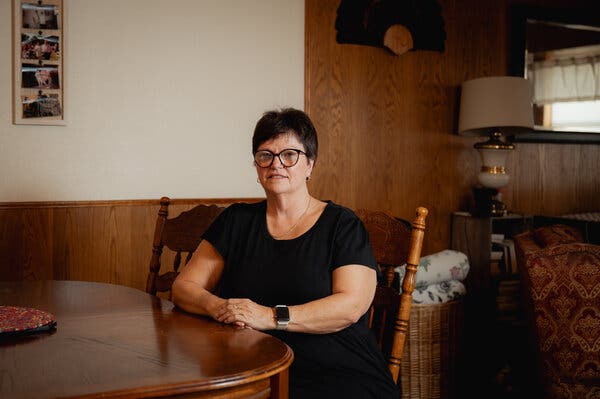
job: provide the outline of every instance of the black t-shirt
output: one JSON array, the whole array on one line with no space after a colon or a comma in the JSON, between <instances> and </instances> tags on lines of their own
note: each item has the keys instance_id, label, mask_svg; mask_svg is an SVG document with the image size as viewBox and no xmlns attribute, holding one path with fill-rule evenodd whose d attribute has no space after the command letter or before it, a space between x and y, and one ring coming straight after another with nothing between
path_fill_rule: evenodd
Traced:
<instances>
[{"instance_id":1,"label":"black t-shirt","mask_svg":"<svg viewBox=\"0 0 600 399\"><path fill-rule=\"evenodd\" d=\"M276 240L269 234L266 224L266 201L254 204L233 204L221 213L203 237L214 246L224 259L225 263L218 294L224 298L248 298L259 304L272 307L278 304L297 305L325 297L332 294L332 272L335 268L350 264L358 264L378 270L370 245L368 234L361 221L351 210L330 202L313 227L299 237L289 240ZM294 361L290 369L290 398L332 398L336 397L355 398L398 398L399 392L392 379L385 361L368 326L365 314L358 322L338 332L326 334L297 333L277 330L266 332L288 343L294 352Z\"/></svg>"}]
</instances>

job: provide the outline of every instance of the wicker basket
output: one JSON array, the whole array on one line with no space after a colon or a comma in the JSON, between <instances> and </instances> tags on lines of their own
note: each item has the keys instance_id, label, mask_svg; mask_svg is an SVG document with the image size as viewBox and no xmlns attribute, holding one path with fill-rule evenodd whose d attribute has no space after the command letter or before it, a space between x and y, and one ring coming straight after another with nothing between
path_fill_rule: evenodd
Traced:
<instances>
[{"instance_id":1,"label":"wicker basket","mask_svg":"<svg viewBox=\"0 0 600 399\"><path fill-rule=\"evenodd\" d=\"M456 373L457 357L459 353L463 318L463 305L461 299L441 304L413 304L411 312L407 336L401 364L401 370L402 398L417 398L421 399L434 398L456 398L457 383Z\"/></svg>"}]
</instances>

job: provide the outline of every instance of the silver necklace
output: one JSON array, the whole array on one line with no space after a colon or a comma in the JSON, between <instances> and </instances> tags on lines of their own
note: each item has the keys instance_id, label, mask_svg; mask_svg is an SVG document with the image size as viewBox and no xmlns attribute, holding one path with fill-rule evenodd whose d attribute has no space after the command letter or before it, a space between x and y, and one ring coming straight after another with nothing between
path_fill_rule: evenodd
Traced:
<instances>
[{"instance_id":1,"label":"silver necklace","mask_svg":"<svg viewBox=\"0 0 600 399\"><path fill-rule=\"evenodd\" d=\"M295 229L306 214L309 209L311 201L311 197L309 195L307 205L304 211L300 216L296 222L284 233L276 236L276 235L271 234L271 236L275 239L279 239L284 237L288 235Z\"/></svg>"}]
</instances>

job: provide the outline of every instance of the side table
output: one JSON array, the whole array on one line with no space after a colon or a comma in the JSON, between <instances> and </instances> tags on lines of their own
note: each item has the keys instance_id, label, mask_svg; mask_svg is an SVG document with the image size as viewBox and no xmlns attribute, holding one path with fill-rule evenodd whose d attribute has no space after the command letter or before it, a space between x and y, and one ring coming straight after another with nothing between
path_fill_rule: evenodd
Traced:
<instances>
[{"instance_id":1,"label":"side table","mask_svg":"<svg viewBox=\"0 0 600 399\"><path fill-rule=\"evenodd\" d=\"M498 267L497 261L492 259L493 245L493 235L509 240L516 234L531 228L533 219L530 215L512 214L501 217L475 217L467 212L455 212L452 216L451 248L466 254L471 265L465 284L468 291L465 300L465 322L463 351L464 357L461 362L464 379L460 384L462 393L484 392L489 393L491 397L503 395L501 391L518 388L513 386L506 388L501 380L514 370L506 371L513 362L512 355L508 353L521 344L526 345L527 336L522 328L500 321L498 309L498 294L500 286L504 286L504 282L518 283L518 275L498 275L497 270L491 269ZM517 287L512 295L518 296L519 292ZM514 303L518 305L518 298L514 298ZM500 262L509 262L506 258Z\"/></svg>"}]
</instances>

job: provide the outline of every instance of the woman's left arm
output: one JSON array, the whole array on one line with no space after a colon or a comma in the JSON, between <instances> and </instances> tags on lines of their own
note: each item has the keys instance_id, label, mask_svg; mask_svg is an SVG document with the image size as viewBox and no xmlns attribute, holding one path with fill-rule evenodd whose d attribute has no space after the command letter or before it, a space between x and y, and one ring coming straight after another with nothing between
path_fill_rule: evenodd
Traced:
<instances>
[{"instance_id":1,"label":"woman's left arm","mask_svg":"<svg viewBox=\"0 0 600 399\"><path fill-rule=\"evenodd\" d=\"M290 320L287 327L288 331L319 334L336 332L343 329L358 321L363 314L367 311L373 299L376 288L376 273L374 269L361 265L344 265L335 269L332 274L332 295L300 305L289 306ZM259 305L247 299L229 299L218 313L217 320L227 323L242 323L247 326L258 329L276 329L276 323L273 309Z\"/></svg>"}]
</instances>

